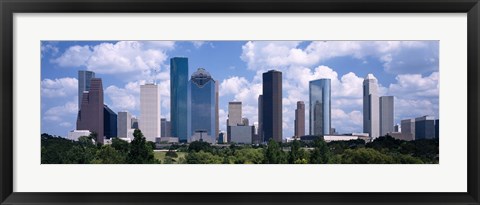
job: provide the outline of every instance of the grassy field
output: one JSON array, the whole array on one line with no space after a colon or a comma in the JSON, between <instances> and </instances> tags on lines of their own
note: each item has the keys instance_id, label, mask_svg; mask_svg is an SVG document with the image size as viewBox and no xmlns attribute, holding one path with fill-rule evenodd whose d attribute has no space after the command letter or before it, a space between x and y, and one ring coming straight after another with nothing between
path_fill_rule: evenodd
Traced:
<instances>
[{"instance_id":1,"label":"grassy field","mask_svg":"<svg viewBox=\"0 0 480 205\"><path fill-rule=\"evenodd\" d=\"M161 160L163 164L165 157L167 151L155 151L154 154L155 159ZM178 157L172 159L176 161L177 163L181 157L185 158L186 154L185 152L177 152Z\"/></svg>"}]
</instances>

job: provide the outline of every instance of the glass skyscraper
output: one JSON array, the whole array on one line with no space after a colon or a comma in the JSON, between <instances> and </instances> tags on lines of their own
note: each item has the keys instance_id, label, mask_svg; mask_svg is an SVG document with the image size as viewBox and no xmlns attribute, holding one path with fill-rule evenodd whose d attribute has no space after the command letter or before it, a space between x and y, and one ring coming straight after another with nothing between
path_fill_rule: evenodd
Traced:
<instances>
[{"instance_id":1,"label":"glass skyscraper","mask_svg":"<svg viewBox=\"0 0 480 205\"><path fill-rule=\"evenodd\" d=\"M109 139L113 137L117 137L117 114L113 111L106 105L104 105L104 134L107 139Z\"/></svg>"},{"instance_id":2,"label":"glass skyscraper","mask_svg":"<svg viewBox=\"0 0 480 205\"><path fill-rule=\"evenodd\" d=\"M85 91L89 91L90 89L91 83L91 79L94 78L95 78L95 73L91 71L78 70L78 108L80 111L82 100L84 90Z\"/></svg>"},{"instance_id":3,"label":"glass skyscraper","mask_svg":"<svg viewBox=\"0 0 480 205\"><path fill-rule=\"evenodd\" d=\"M309 112L309 121L310 127L309 129L310 135L326 135L330 134L331 122L331 79L317 79L309 82L309 105L310 103Z\"/></svg>"},{"instance_id":4,"label":"glass skyscraper","mask_svg":"<svg viewBox=\"0 0 480 205\"><path fill-rule=\"evenodd\" d=\"M216 123L216 82L206 70L200 67L197 71L192 74L189 84L188 89L189 96L188 101L188 133L189 141L193 141L197 140L197 136L200 136L202 140L211 143L215 143L216 139L215 135L217 130Z\"/></svg>"},{"instance_id":5,"label":"glass skyscraper","mask_svg":"<svg viewBox=\"0 0 480 205\"><path fill-rule=\"evenodd\" d=\"M263 85L262 92L262 120L263 140L268 142L271 138L272 139L278 142L281 142L283 138L282 121L283 121L282 114L282 72L274 70L271 70L267 72L262 74Z\"/></svg>"},{"instance_id":6,"label":"glass skyscraper","mask_svg":"<svg viewBox=\"0 0 480 205\"><path fill-rule=\"evenodd\" d=\"M170 89L171 125L171 136L178 137L180 142L186 142L189 135L187 132L187 109L188 87L188 58L184 57L175 57L170 59Z\"/></svg>"}]
</instances>

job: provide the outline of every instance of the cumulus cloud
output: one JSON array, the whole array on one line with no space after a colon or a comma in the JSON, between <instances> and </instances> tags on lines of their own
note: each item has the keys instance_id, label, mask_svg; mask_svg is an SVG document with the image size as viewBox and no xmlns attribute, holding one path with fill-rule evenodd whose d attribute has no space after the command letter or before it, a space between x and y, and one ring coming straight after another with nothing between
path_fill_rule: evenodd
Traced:
<instances>
[{"instance_id":1,"label":"cumulus cloud","mask_svg":"<svg viewBox=\"0 0 480 205\"><path fill-rule=\"evenodd\" d=\"M240 92L240 90L245 89L248 85L248 81L243 77L234 76L223 80L220 84L219 93L220 96L222 96L230 94L234 94Z\"/></svg>"},{"instance_id":2,"label":"cumulus cloud","mask_svg":"<svg viewBox=\"0 0 480 205\"><path fill-rule=\"evenodd\" d=\"M62 67L76 67L85 66L88 59L89 59L92 54L92 52L89 46L80 46L76 45L76 46L69 47L61 56L57 58L52 60L52 62L57 64Z\"/></svg>"},{"instance_id":3,"label":"cumulus cloud","mask_svg":"<svg viewBox=\"0 0 480 205\"><path fill-rule=\"evenodd\" d=\"M51 79L43 79L41 82L41 87L42 97L46 97L50 98L55 97L64 97L73 95L77 93L78 85L78 81L76 78L72 78L66 77L67 78Z\"/></svg>"},{"instance_id":4,"label":"cumulus cloud","mask_svg":"<svg viewBox=\"0 0 480 205\"><path fill-rule=\"evenodd\" d=\"M61 122L65 116L73 115L77 114L78 108L78 103L75 99L74 101L70 101L66 103L63 105L53 107L47 110L44 114L43 120L44 119L49 121L60 122Z\"/></svg>"},{"instance_id":5,"label":"cumulus cloud","mask_svg":"<svg viewBox=\"0 0 480 205\"><path fill-rule=\"evenodd\" d=\"M42 42L41 49L41 56L42 58L47 54L51 56L54 56L58 54L59 50L59 48L51 44L45 43L47 42Z\"/></svg>"}]
</instances>

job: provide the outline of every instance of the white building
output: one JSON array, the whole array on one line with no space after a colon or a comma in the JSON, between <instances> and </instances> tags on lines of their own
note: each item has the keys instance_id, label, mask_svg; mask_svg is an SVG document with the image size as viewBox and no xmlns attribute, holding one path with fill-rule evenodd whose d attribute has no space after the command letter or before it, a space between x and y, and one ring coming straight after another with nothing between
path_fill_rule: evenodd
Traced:
<instances>
[{"instance_id":1,"label":"white building","mask_svg":"<svg viewBox=\"0 0 480 205\"><path fill-rule=\"evenodd\" d=\"M252 144L252 140L254 131L254 128L251 126L232 126L230 132L231 137L230 135L231 142L241 144Z\"/></svg>"},{"instance_id":2,"label":"white building","mask_svg":"<svg viewBox=\"0 0 480 205\"><path fill-rule=\"evenodd\" d=\"M366 78L364 79L363 84L363 132L368 133L372 140L380 136L380 125L379 106L378 87L377 80L372 74L368 74Z\"/></svg>"},{"instance_id":3,"label":"white building","mask_svg":"<svg viewBox=\"0 0 480 205\"><path fill-rule=\"evenodd\" d=\"M160 121L161 121L160 117L161 113L160 108L160 90L158 85L152 84L144 84L146 85L141 85L140 90L140 112L139 127L147 141L155 142L155 138L161 137Z\"/></svg>"},{"instance_id":4,"label":"white building","mask_svg":"<svg viewBox=\"0 0 480 205\"><path fill-rule=\"evenodd\" d=\"M227 126L236 126L240 124L242 124L242 102L229 102L228 109L228 118L227 122L228 122Z\"/></svg>"},{"instance_id":5,"label":"white building","mask_svg":"<svg viewBox=\"0 0 480 205\"><path fill-rule=\"evenodd\" d=\"M118 112L117 123L117 136L120 138L126 138L128 134L128 130L131 129L131 115L129 112L125 111L123 112Z\"/></svg>"},{"instance_id":6,"label":"white building","mask_svg":"<svg viewBox=\"0 0 480 205\"><path fill-rule=\"evenodd\" d=\"M73 130L68 133L68 139L78 141L78 137L79 138L83 136L88 136L92 133L88 130Z\"/></svg>"}]
</instances>

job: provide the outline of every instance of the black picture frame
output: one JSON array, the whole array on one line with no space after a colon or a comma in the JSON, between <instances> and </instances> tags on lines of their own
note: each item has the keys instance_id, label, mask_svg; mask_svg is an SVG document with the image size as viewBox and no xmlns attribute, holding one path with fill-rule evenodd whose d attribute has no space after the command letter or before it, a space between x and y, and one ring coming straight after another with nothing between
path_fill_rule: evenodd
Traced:
<instances>
[{"instance_id":1,"label":"black picture frame","mask_svg":"<svg viewBox=\"0 0 480 205\"><path fill-rule=\"evenodd\" d=\"M0 109L1 116L0 123L2 133L0 137L0 204L193 204L197 203L208 204L277 204L354 204L358 203L367 204L383 204L387 203L404 204L480 204L479 193L479 160L479 120L480 86L479 58L480 36L479 19L480 7L479 0L335 0L196 0L75 0L71 1L63 0L0 0L1 20L0 46L1 78L0 98L2 103ZM221 12L252 13L260 12L271 13L302 13L319 12L340 13L344 12L367 13L414 13L418 12L435 13L467 13L468 35L468 167L468 188L466 193L272 193L267 190L263 193L102 193L19 193L13 192L13 108L15 104L13 100L13 14L18 13L118 13L116 12L143 13L159 12L172 13L205 13L210 12L217 13Z\"/></svg>"}]
</instances>

